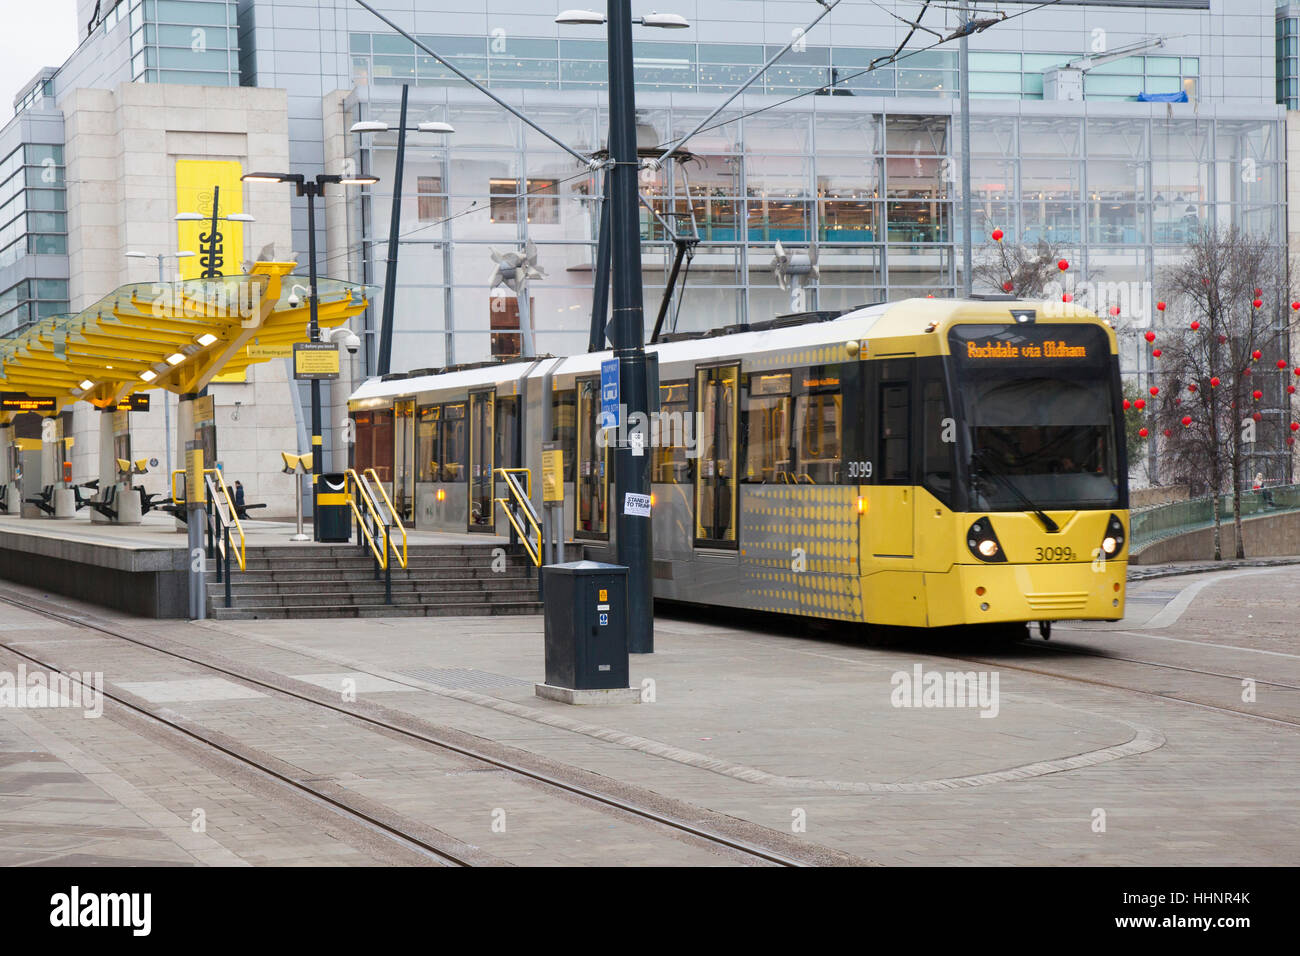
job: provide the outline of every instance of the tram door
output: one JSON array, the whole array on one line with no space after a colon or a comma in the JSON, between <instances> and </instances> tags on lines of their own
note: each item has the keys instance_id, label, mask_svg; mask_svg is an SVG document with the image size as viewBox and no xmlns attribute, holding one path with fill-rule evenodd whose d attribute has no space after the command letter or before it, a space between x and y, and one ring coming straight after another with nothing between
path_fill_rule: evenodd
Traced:
<instances>
[{"instance_id":1,"label":"tram door","mask_svg":"<svg viewBox=\"0 0 1300 956\"><path fill-rule=\"evenodd\" d=\"M418 465L416 458L416 437L417 423L414 400L399 400L394 403L394 431L393 506L399 518L405 523L411 523L414 516L415 482Z\"/></svg>"},{"instance_id":2,"label":"tram door","mask_svg":"<svg viewBox=\"0 0 1300 956\"><path fill-rule=\"evenodd\" d=\"M470 435L469 452L469 505L468 528L472 531L493 531L495 527L493 501L494 479L494 391L483 391L470 393L469 426Z\"/></svg>"},{"instance_id":3,"label":"tram door","mask_svg":"<svg viewBox=\"0 0 1300 956\"><path fill-rule=\"evenodd\" d=\"M576 380L577 401L576 482L575 536L591 538L608 538L607 512L609 448L601 439L599 422L600 402L599 379L589 378Z\"/></svg>"},{"instance_id":4,"label":"tram door","mask_svg":"<svg viewBox=\"0 0 1300 956\"><path fill-rule=\"evenodd\" d=\"M736 547L737 495L736 459L737 455L738 409L737 393L739 365L698 369L696 391L701 422L699 441L700 456L697 463L695 486L695 545L705 547Z\"/></svg>"}]
</instances>

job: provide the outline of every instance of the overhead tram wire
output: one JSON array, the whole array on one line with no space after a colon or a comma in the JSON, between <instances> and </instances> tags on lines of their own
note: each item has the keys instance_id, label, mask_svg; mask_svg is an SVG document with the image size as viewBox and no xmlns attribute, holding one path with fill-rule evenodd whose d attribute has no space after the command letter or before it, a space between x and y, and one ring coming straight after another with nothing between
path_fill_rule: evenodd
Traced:
<instances>
[{"instance_id":1,"label":"overhead tram wire","mask_svg":"<svg viewBox=\"0 0 1300 956\"><path fill-rule=\"evenodd\" d=\"M808 96L819 94L852 80L922 53L930 51L944 44L962 38L954 34L926 46L892 56L866 68L841 77L832 77L829 82L799 92L772 103L742 112L709 126L703 126L695 131L692 136L718 129L731 123L778 108ZM1006 16L989 26L1001 25L1032 12L1060 3L1065 0L1044 0L1034 6ZM661 149L668 144L662 143L654 148Z\"/></svg>"}]
</instances>

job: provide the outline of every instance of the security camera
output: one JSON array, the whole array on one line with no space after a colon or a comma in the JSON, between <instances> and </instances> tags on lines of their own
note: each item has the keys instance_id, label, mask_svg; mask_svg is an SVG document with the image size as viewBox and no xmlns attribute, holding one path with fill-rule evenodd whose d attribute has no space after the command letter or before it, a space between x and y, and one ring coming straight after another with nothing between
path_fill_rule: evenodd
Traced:
<instances>
[{"instance_id":1,"label":"security camera","mask_svg":"<svg viewBox=\"0 0 1300 956\"><path fill-rule=\"evenodd\" d=\"M361 340L356 334L346 327L341 326L330 330L321 329L319 337L322 342L341 343L349 354L355 354L360 350Z\"/></svg>"},{"instance_id":2,"label":"security camera","mask_svg":"<svg viewBox=\"0 0 1300 956\"><path fill-rule=\"evenodd\" d=\"M298 307L302 301L302 297L299 293L301 292L304 296L309 294L309 290L300 285L294 283L287 298L287 304L292 308Z\"/></svg>"},{"instance_id":3,"label":"security camera","mask_svg":"<svg viewBox=\"0 0 1300 956\"><path fill-rule=\"evenodd\" d=\"M361 343L359 337L354 333L349 331L342 341L349 354L357 354Z\"/></svg>"}]
</instances>

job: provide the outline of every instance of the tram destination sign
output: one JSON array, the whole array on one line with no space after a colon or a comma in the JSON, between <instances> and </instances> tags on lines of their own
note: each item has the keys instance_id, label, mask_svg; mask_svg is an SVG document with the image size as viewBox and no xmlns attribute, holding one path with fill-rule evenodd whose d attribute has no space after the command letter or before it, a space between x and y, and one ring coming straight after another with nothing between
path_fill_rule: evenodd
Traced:
<instances>
[{"instance_id":1,"label":"tram destination sign","mask_svg":"<svg viewBox=\"0 0 1300 956\"><path fill-rule=\"evenodd\" d=\"M0 411L17 412L57 412L57 400L52 397L33 397L21 392L3 391L0 394Z\"/></svg>"},{"instance_id":2,"label":"tram destination sign","mask_svg":"<svg viewBox=\"0 0 1300 956\"><path fill-rule=\"evenodd\" d=\"M1082 364L1091 365L1104 364L1109 358L1109 345L1105 333L1095 326L1076 324L1041 325L1023 326L960 325L952 329L949 336L950 351L960 366L975 367L990 365L1031 365L1039 363Z\"/></svg>"}]
</instances>

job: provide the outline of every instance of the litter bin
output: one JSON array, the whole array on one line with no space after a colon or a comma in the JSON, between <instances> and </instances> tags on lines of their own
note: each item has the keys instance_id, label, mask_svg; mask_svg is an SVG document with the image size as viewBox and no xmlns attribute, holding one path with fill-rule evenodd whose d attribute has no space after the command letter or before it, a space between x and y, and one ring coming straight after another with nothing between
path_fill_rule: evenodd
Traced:
<instances>
[{"instance_id":1,"label":"litter bin","mask_svg":"<svg viewBox=\"0 0 1300 956\"><path fill-rule=\"evenodd\" d=\"M578 690L628 688L629 676L627 604L627 567L584 560L542 567L544 577L545 672L547 685Z\"/></svg>"},{"instance_id":2,"label":"litter bin","mask_svg":"<svg viewBox=\"0 0 1300 956\"><path fill-rule=\"evenodd\" d=\"M351 536L351 519L352 515L346 484L346 476L342 473L325 473L320 476L317 492L315 522L318 529L317 541L333 543L348 542Z\"/></svg>"}]
</instances>

